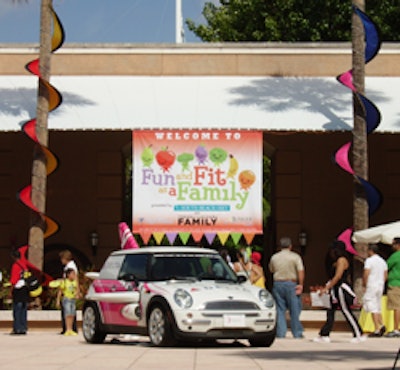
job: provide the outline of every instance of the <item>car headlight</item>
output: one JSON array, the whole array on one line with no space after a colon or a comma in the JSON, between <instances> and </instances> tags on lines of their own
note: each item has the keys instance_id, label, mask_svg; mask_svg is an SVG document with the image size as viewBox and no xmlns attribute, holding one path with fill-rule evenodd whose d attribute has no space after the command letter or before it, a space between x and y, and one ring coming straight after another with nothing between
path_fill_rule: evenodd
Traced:
<instances>
[{"instance_id":1,"label":"car headlight","mask_svg":"<svg viewBox=\"0 0 400 370\"><path fill-rule=\"evenodd\" d=\"M263 302L266 307L273 307L274 305L274 300L272 296L267 290L263 289L259 291L259 299Z\"/></svg>"},{"instance_id":2,"label":"car headlight","mask_svg":"<svg viewBox=\"0 0 400 370\"><path fill-rule=\"evenodd\" d=\"M192 296L185 290L183 289L178 289L174 294L174 299L177 305L182 308L188 308L192 306L193 302Z\"/></svg>"}]
</instances>

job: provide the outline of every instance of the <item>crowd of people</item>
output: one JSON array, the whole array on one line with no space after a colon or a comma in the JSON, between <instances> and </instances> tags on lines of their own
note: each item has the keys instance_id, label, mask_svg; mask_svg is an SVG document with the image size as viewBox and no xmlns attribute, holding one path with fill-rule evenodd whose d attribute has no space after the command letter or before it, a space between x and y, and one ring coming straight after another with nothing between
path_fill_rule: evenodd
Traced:
<instances>
[{"instance_id":1,"label":"crowd of people","mask_svg":"<svg viewBox=\"0 0 400 370\"><path fill-rule=\"evenodd\" d=\"M277 314L276 337L285 339L288 329L286 313L290 316L290 329L293 337L297 339L304 338L304 329L300 319L302 308L302 298L305 276L305 270L302 256L293 250L292 240L288 237L282 237L279 241L278 251L271 256L269 261L263 261L262 253L244 248L238 249L233 256L225 247L220 250L220 254L234 271L245 276L250 283L262 288L266 288L266 276L263 265L268 269L272 277L272 293L276 303ZM368 257L364 261L363 284L365 291L363 298L363 309L372 316L374 331L369 334L370 337L400 337L399 325L400 321L400 238L393 238L393 252L387 260L380 257L378 245L372 243L368 247ZM358 343L366 340L366 336L352 310L356 297L350 281L351 259L343 242L336 239L328 249L325 260L325 267L328 281L318 292L329 296L329 306L326 311L326 320L314 341L321 343L330 343L330 334L334 326L336 311L341 311L353 335L351 342ZM54 286L58 289L56 306L61 309L62 334L69 336L77 335L76 316L76 301L81 295L78 276L78 269L69 250L63 250L59 255L63 268L62 277ZM27 312L29 299L29 292L22 275L28 268L19 250L13 250L12 254L13 262L10 277L11 289L10 293L13 301L13 326L12 335L23 335L27 333ZM387 309L393 310L394 329L388 332L382 318L382 297L387 287Z\"/></svg>"},{"instance_id":2,"label":"crowd of people","mask_svg":"<svg viewBox=\"0 0 400 370\"><path fill-rule=\"evenodd\" d=\"M364 261L363 280L364 294L362 300L362 307L366 313L371 313L374 329L368 336L373 337L400 337L399 325L400 321L400 237L393 240L393 252L387 261L380 256L378 247L375 243L368 246L368 256ZM282 237L279 241L278 251L270 257L269 262L265 264L272 275L272 293L276 303L277 313L277 319L276 334L277 338L285 338L288 330L287 319L288 312L290 320L290 328L293 338L304 338L300 316L302 309L302 297L305 275L304 263L300 254L292 250L293 246L290 238ZM328 249L325 260L325 269L328 280L319 291L319 295L326 294L329 298L329 306L326 310L326 320L313 342L330 343L330 334L333 328L337 310L341 311L353 335L350 342L357 343L365 341L367 337L353 311L353 307L356 301L356 295L352 288L351 279L351 255L347 252L345 242L336 239ZM233 263L225 248L221 253L236 273L246 275L251 283L262 287L266 286L265 276L261 262L261 254L257 252L249 253L247 249L243 248L236 252L236 259ZM387 309L393 311L393 329L388 333L382 318L382 296L387 289Z\"/></svg>"}]
</instances>

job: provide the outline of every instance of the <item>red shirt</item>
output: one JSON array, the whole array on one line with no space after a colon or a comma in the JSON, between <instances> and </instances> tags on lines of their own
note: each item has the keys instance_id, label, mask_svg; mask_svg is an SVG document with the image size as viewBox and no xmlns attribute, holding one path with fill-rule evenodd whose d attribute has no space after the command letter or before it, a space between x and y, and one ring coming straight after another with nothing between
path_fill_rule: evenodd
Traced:
<instances>
[{"instance_id":1,"label":"red shirt","mask_svg":"<svg viewBox=\"0 0 400 370\"><path fill-rule=\"evenodd\" d=\"M27 267L26 263L25 263L21 260L19 260L14 262L11 268L10 281L13 286L15 286L17 282L21 279L21 274L24 270L28 270Z\"/></svg>"}]
</instances>

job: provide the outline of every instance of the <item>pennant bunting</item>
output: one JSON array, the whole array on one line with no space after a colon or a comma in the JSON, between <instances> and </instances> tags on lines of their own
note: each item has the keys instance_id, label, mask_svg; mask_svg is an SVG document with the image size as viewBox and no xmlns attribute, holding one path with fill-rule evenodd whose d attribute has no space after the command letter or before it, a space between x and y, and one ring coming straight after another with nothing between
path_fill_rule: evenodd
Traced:
<instances>
[{"instance_id":1,"label":"pennant bunting","mask_svg":"<svg viewBox=\"0 0 400 370\"><path fill-rule=\"evenodd\" d=\"M204 234L203 232L199 232L195 231L191 233L192 237L195 242L200 242Z\"/></svg>"},{"instance_id":2,"label":"pennant bunting","mask_svg":"<svg viewBox=\"0 0 400 370\"><path fill-rule=\"evenodd\" d=\"M155 232L154 231L153 236L158 246L159 245L160 245L162 241L165 234L162 232Z\"/></svg>"},{"instance_id":3,"label":"pennant bunting","mask_svg":"<svg viewBox=\"0 0 400 370\"><path fill-rule=\"evenodd\" d=\"M181 232L180 231L179 236L183 244L186 245L190 237L190 233L188 232Z\"/></svg>"},{"instance_id":4,"label":"pennant bunting","mask_svg":"<svg viewBox=\"0 0 400 370\"><path fill-rule=\"evenodd\" d=\"M172 245L173 245L178 234L177 232L168 232L164 235L166 235L168 240L171 246Z\"/></svg>"},{"instance_id":5,"label":"pennant bunting","mask_svg":"<svg viewBox=\"0 0 400 370\"><path fill-rule=\"evenodd\" d=\"M224 246L230 234L229 232L218 232L217 234L220 241L223 246Z\"/></svg>"},{"instance_id":6,"label":"pennant bunting","mask_svg":"<svg viewBox=\"0 0 400 370\"><path fill-rule=\"evenodd\" d=\"M150 239L152 235L152 234L153 233L144 231L140 233L140 235L145 246L146 245L148 244Z\"/></svg>"},{"instance_id":7,"label":"pennant bunting","mask_svg":"<svg viewBox=\"0 0 400 370\"><path fill-rule=\"evenodd\" d=\"M255 234L251 233L244 233L243 235L246 241L247 245L250 245L252 242L254 238Z\"/></svg>"},{"instance_id":8,"label":"pennant bunting","mask_svg":"<svg viewBox=\"0 0 400 370\"><path fill-rule=\"evenodd\" d=\"M235 245L239 245L238 244L242 236L242 233L233 232L230 234L233 241Z\"/></svg>"},{"instance_id":9,"label":"pennant bunting","mask_svg":"<svg viewBox=\"0 0 400 370\"><path fill-rule=\"evenodd\" d=\"M204 234L209 245L213 245L212 244L216 236L216 233L214 232L207 232Z\"/></svg>"}]
</instances>

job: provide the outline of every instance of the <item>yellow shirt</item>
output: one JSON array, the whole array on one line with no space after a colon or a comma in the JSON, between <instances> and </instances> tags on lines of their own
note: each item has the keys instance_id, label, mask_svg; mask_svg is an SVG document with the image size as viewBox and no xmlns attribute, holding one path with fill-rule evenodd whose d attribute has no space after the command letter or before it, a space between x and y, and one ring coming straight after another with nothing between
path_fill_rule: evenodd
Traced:
<instances>
[{"instance_id":1,"label":"yellow shirt","mask_svg":"<svg viewBox=\"0 0 400 370\"><path fill-rule=\"evenodd\" d=\"M62 291L64 297L67 298L72 299L76 298L77 288L77 281L75 280L72 281L68 279L64 279L61 281L60 288Z\"/></svg>"}]
</instances>

